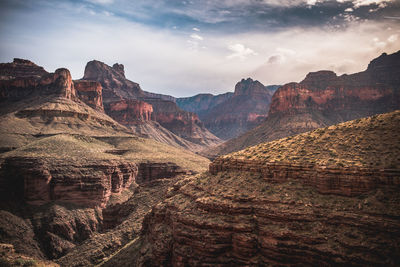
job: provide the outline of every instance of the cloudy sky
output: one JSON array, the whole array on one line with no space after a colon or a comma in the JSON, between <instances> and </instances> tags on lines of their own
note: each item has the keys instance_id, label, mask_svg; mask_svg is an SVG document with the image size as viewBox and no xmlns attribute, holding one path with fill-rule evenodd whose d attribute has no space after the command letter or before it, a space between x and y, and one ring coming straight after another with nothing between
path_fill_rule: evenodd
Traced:
<instances>
[{"instance_id":1,"label":"cloudy sky","mask_svg":"<svg viewBox=\"0 0 400 267\"><path fill-rule=\"evenodd\" d=\"M251 77L265 84L282 84L293 81L301 81L308 72L325 69L333 70L339 74L356 72L366 69L368 62L384 52L391 53L400 50L400 0L206 0L67 0L63 1L41 0L0 0L0 62L11 62L14 57L30 59L50 72L62 66L70 69L74 79L82 78L86 62L96 59L111 65L116 62L124 64L127 78L139 83L144 90L177 96L189 96L202 92L221 93L233 90L236 82L243 78Z\"/></svg>"}]
</instances>

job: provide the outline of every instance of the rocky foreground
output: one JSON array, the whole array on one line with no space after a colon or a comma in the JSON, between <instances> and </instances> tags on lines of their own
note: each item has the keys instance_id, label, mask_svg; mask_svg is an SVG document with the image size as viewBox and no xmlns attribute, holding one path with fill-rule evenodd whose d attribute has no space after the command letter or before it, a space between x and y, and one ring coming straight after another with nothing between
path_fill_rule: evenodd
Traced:
<instances>
[{"instance_id":1,"label":"rocky foreground","mask_svg":"<svg viewBox=\"0 0 400 267\"><path fill-rule=\"evenodd\" d=\"M274 265L283 266L303 265L398 266L400 262L400 162L398 150L400 146L398 135L400 112L396 112L341 124L337 126L321 129L325 133L330 133L325 147L317 143L324 138L309 140L310 154L307 158L307 147L300 141L312 136L316 131L293 137L296 142L285 139L261 145L216 159L210 166L210 172L186 179L175 184L164 201L155 206L144 221L141 236L105 263L105 266L266 266ZM378 135L392 143L380 144L378 140L365 146L363 141ZM329 151L335 148L337 162L326 161L325 150ZM377 160L377 164L369 164L370 149ZM339 141L350 146L342 149L338 149ZM348 152L353 154L352 160L345 161ZM353 139L349 139L351 134L364 133ZM298 157L297 161L291 162L289 157Z\"/></svg>"}]
</instances>

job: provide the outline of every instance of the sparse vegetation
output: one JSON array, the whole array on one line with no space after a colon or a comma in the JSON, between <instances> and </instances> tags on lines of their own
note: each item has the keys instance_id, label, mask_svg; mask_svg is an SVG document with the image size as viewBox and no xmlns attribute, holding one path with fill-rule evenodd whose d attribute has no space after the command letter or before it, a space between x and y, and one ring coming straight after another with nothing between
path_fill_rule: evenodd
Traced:
<instances>
[{"instance_id":1,"label":"sparse vegetation","mask_svg":"<svg viewBox=\"0 0 400 267\"><path fill-rule=\"evenodd\" d=\"M394 112L355 120L293 136L247 148L238 152L236 152L222 157L226 158L230 158L279 162L302 164L302 163L344 167L358 166L363 167L386 168L400 168L400 111Z\"/></svg>"}]
</instances>

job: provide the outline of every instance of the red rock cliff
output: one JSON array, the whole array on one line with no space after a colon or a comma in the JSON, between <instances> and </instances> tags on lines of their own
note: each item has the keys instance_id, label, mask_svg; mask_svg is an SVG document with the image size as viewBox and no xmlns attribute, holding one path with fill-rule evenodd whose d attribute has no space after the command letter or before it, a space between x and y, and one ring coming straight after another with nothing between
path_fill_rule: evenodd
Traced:
<instances>
[{"instance_id":1,"label":"red rock cliff","mask_svg":"<svg viewBox=\"0 0 400 267\"><path fill-rule=\"evenodd\" d=\"M74 80L74 86L79 98L88 105L95 109L100 111L104 111L102 96L102 88L100 83L93 81L80 80L76 80L75 82Z\"/></svg>"},{"instance_id":2,"label":"red rock cliff","mask_svg":"<svg viewBox=\"0 0 400 267\"><path fill-rule=\"evenodd\" d=\"M304 80L299 83L289 83L279 88L273 95L267 119L257 127L233 140L227 142L210 154L224 154L240 150L246 147L300 133L342 122L392 111L400 109L400 51L390 55L384 54L371 61L366 71L348 75L337 76L333 71L321 71L309 73Z\"/></svg>"},{"instance_id":3,"label":"red rock cliff","mask_svg":"<svg viewBox=\"0 0 400 267\"><path fill-rule=\"evenodd\" d=\"M0 100L4 100L8 99L13 100L20 100L33 95L41 95L45 96L50 95L54 95L64 97L72 100L76 99L76 93L69 70L62 68L56 70L55 73L48 73L42 68L27 60L15 59L13 63L8 63L0 64Z\"/></svg>"},{"instance_id":4,"label":"red rock cliff","mask_svg":"<svg viewBox=\"0 0 400 267\"><path fill-rule=\"evenodd\" d=\"M137 124L137 123L151 120L152 112L153 114L153 109L152 105L142 101L138 100L121 100L114 102L108 103L106 106L106 110L107 114L115 120L124 125L128 126Z\"/></svg>"}]
</instances>

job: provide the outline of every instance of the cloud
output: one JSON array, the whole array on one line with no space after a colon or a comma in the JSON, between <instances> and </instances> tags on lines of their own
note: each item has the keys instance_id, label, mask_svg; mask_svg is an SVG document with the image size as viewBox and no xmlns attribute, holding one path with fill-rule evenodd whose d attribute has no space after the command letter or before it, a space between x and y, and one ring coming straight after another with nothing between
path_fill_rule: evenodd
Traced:
<instances>
[{"instance_id":1,"label":"cloud","mask_svg":"<svg viewBox=\"0 0 400 267\"><path fill-rule=\"evenodd\" d=\"M89 0L87 1L95 4L97 4L106 5L111 4L115 1L113 0Z\"/></svg>"},{"instance_id":2,"label":"cloud","mask_svg":"<svg viewBox=\"0 0 400 267\"><path fill-rule=\"evenodd\" d=\"M190 37L195 40L202 41L203 39L203 37L199 35L194 33L195 34L191 34Z\"/></svg>"},{"instance_id":3,"label":"cloud","mask_svg":"<svg viewBox=\"0 0 400 267\"><path fill-rule=\"evenodd\" d=\"M195 27L191 29L194 31L200 32L199 31L201 30Z\"/></svg>"},{"instance_id":4,"label":"cloud","mask_svg":"<svg viewBox=\"0 0 400 267\"><path fill-rule=\"evenodd\" d=\"M337 2L341 3L350 2L353 4L354 8L358 8L364 6L376 5L377 6L380 8L384 8L390 3L394 1L395 0L337 0Z\"/></svg>"},{"instance_id":5,"label":"cloud","mask_svg":"<svg viewBox=\"0 0 400 267\"><path fill-rule=\"evenodd\" d=\"M348 12L352 12L355 10L352 8L347 8L343 11Z\"/></svg>"},{"instance_id":6,"label":"cloud","mask_svg":"<svg viewBox=\"0 0 400 267\"><path fill-rule=\"evenodd\" d=\"M375 6L354 9L352 0L345 3L318 1L308 9L306 1L275 1L279 7L270 5L267 1L255 0L187 1L186 6L179 1L139 0L133 1L119 0L109 4L98 5L90 4L87 0L55 1L40 0L34 1L13 0L6 6L2 0L0 4L0 30L2 38L0 45L0 62L11 62L14 56L30 59L50 71L63 67L69 68L75 80L82 77L86 62L96 59L111 65L117 62L124 64L127 77L136 82L145 90L177 96L188 96L203 92L221 93L234 90L235 83L245 77L251 77L265 84L282 84L303 79L308 72L331 68L339 74L355 72L365 69L369 61L384 52L392 53L400 49L399 37L400 33L399 19L390 19L396 15L397 9L390 11L391 5L374 13L369 13L367 22L362 15ZM350 6L355 10L353 14L362 19L348 22L346 26L338 29L329 27L330 16L337 16ZM89 10L93 10L96 14L90 17ZM338 18L342 23L347 18L343 17ZM110 12L110 17L104 12Z\"/></svg>"},{"instance_id":7,"label":"cloud","mask_svg":"<svg viewBox=\"0 0 400 267\"><path fill-rule=\"evenodd\" d=\"M388 40L387 38L388 42L393 43L397 41L398 39L398 34L394 34L390 36L389 36Z\"/></svg>"},{"instance_id":8,"label":"cloud","mask_svg":"<svg viewBox=\"0 0 400 267\"><path fill-rule=\"evenodd\" d=\"M267 61L268 64L280 64L284 62L284 59L282 55L272 55L274 56L270 56Z\"/></svg>"},{"instance_id":9,"label":"cloud","mask_svg":"<svg viewBox=\"0 0 400 267\"><path fill-rule=\"evenodd\" d=\"M242 60L246 59L249 56L253 55L257 55L257 53L251 49L247 47L246 48L243 44L237 43L236 44L232 44L228 46L228 49L232 52L234 52L227 56L228 59L238 58Z\"/></svg>"}]
</instances>

